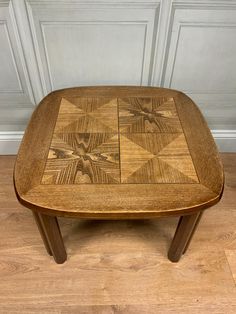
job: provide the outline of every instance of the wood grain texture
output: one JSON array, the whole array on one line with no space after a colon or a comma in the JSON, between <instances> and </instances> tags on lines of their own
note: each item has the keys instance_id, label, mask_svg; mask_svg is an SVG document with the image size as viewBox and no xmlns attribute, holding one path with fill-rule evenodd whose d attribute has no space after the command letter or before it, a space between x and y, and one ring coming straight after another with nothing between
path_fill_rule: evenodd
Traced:
<instances>
[{"instance_id":1,"label":"wood grain texture","mask_svg":"<svg viewBox=\"0 0 236 314\"><path fill-rule=\"evenodd\" d=\"M218 196L207 188L199 184L178 184L178 195L176 195L176 184L162 184L158 185L152 184L148 185L144 188L142 184L129 184L127 189L127 184L120 184L110 185L108 190L107 184L86 184L82 185L57 185L57 197L55 197L55 185L49 185L46 186L40 185L25 194L27 201L26 206L33 209L37 209L44 213L52 213L64 216L71 216L85 218L87 217L99 219L103 219L107 218L112 219L135 219L175 215L179 213L189 213L194 212L205 206L206 208L218 202L214 199ZM209 196L212 200L212 203L209 202ZM178 204L178 210L175 209ZM68 195L72 197L64 197Z\"/></svg>"},{"instance_id":2,"label":"wood grain texture","mask_svg":"<svg viewBox=\"0 0 236 314\"><path fill-rule=\"evenodd\" d=\"M129 98L124 98L118 99L119 105L119 127L121 133L142 133L151 132L173 133L182 132L182 128L180 123L173 98L153 97L154 98L131 97Z\"/></svg>"},{"instance_id":3,"label":"wood grain texture","mask_svg":"<svg viewBox=\"0 0 236 314\"><path fill-rule=\"evenodd\" d=\"M200 113L200 111L191 99L183 93L179 93L175 98L177 108L179 115L186 137L189 149L191 153L198 175L201 184L202 184L209 188L214 192L220 195L223 191L223 187L224 175L222 169L222 164L218 154L216 145L208 127L206 122L203 117Z\"/></svg>"},{"instance_id":4,"label":"wood grain texture","mask_svg":"<svg viewBox=\"0 0 236 314\"><path fill-rule=\"evenodd\" d=\"M221 156L224 166L226 181L224 194L221 201L210 210L205 211L197 232L189 249L191 253L184 256L178 264L170 263L166 257L167 248L171 241L178 218L172 217L137 221L133 220L113 221L81 220L66 218L59 219L68 254L67 264L58 265L48 258L33 219L31 212L22 207L15 197L12 181L12 173L15 160L13 156L0 157L0 228L1 232L0 251L0 313L77 313L119 313L123 314L150 313L195 313L234 314L236 310L236 286L232 276L233 270L225 255L226 250L234 251L236 247L236 221L235 217L236 189L236 154L223 154Z\"/></svg>"},{"instance_id":5,"label":"wood grain texture","mask_svg":"<svg viewBox=\"0 0 236 314\"><path fill-rule=\"evenodd\" d=\"M52 216L44 215L39 213L38 216L41 222L42 227L47 240L52 254L56 263L60 264L64 263L67 258L67 256L64 245L62 237L57 218Z\"/></svg>"},{"instance_id":6,"label":"wood grain texture","mask_svg":"<svg viewBox=\"0 0 236 314\"><path fill-rule=\"evenodd\" d=\"M45 169L42 179L42 184L49 184L122 183L196 183L198 180L178 116L173 98L144 98L132 97L125 99L121 98L102 98L68 97L62 98Z\"/></svg>"},{"instance_id":7,"label":"wood grain texture","mask_svg":"<svg viewBox=\"0 0 236 314\"><path fill-rule=\"evenodd\" d=\"M17 159L15 172L16 190L19 200L27 206L45 213L98 218L136 218L190 213L210 206L219 201L223 188L223 171L213 139L201 114L194 104L180 92L161 88L115 87L93 87L68 89L54 92L40 104L34 116L40 114L41 118L38 123L50 125L38 136L43 149L39 157L37 151L31 158L28 153L23 157L27 149L33 152L36 148L34 138L35 130L34 117L29 125ZM28 159L33 159L29 163L37 173L36 178L30 179L34 172L30 169L25 178L20 166L23 162L28 165ZM46 108L50 103L51 115L47 119ZM31 127L33 136L32 144L30 141ZM31 167L23 165L22 169ZM21 177L24 178L20 187Z\"/></svg>"},{"instance_id":8,"label":"wood grain texture","mask_svg":"<svg viewBox=\"0 0 236 314\"><path fill-rule=\"evenodd\" d=\"M42 239L44 243L45 248L48 254L51 256L53 255L51 250L49 242L45 233L44 228L42 222L40 218L40 214L37 214L39 213L32 211L34 212L32 212L36 223Z\"/></svg>"},{"instance_id":9,"label":"wood grain texture","mask_svg":"<svg viewBox=\"0 0 236 314\"><path fill-rule=\"evenodd\" d=\"M62 184L107 183L119 183L120 178L119 159L119 154L118 135L110 133L55 133L53 137L51 144L46 165L42 179L42 184Z\"/></svg>"},{"instance_id":10,"label":"wood grain texture","mask_svg":"<svg viewBox=\"0 0 236 314\"><path fill-rule=\"evenodd\" d=\"M40 184L43 169L45 165L45 161L48 151L48 146L50 145L52 133L54 128L60 104L60 98L56 93L51 93L43 99L34 112L29 123L30 127L26 129L22 142L21 147L18 153L17 160L14 171L14 182L17 193L18 196L25 193L33 187Z\"/></svg>"},{"instance_id":11,"label":"wood grain texture","mask_svg":"<svg viewBox=\"0 0 236 314\"><path fill-rule=\"evenodd\" d=\"M235 284L236 286L236 249L232 250L225 250L226 257L230 267L232 273L233 279L234 277Z\"/></svg>"},{"instance_id":12,"label":"wood grain texture","mask_svg":"<svg viewBox=\"0 0 236 314\"><path fill-rule=\"evenodd\" d=\"M178 262L183 253L187 250L187 246L188 246L191 240L193 234L195 230L195 227L197 224L199 216L203 213L193 213L195 214L184 216L182 216L179 221L176 231L169 250L168 253L168 258L173 262Z\"/></svg>"}]
</instances>

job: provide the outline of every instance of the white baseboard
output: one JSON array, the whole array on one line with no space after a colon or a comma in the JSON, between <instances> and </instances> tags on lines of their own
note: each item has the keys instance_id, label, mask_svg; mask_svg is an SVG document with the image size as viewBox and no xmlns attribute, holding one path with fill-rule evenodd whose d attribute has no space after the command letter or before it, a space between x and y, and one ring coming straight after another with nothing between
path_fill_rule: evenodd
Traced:
<instances>
[{"instance_id":1,"label":"white baseboard","mask_svg":"<svg viewBox=\"0 0 236 314\"><path fill-rule=\"evenodd\" d=\"M0 132L0 155L16 155L24 132ZM236 130L212 130L212 133L215 140L218 146L220 152L236 152Z\"/></svg>"},{"instance_id":2,"label":"white baseboard","mask_svg":"<svg viewBox=\"0 0 236 314\"><path fill-rule=\"evenodd\" d=\"M220 152L236 152L236 130L211 130L213 136L216 142Z\"/></svg>"},{"instance_id":3,"label":"white baseboard","mask_svg":"<svg viewBox=\"0 0 236 314\"><path fill-rule=\"evenodd\" d=\"M13 155L17 154L18 149L22 139L24 132L12 132L8 131L10 132L0 132L0 155Z\"/></svg>"}]
</instances>

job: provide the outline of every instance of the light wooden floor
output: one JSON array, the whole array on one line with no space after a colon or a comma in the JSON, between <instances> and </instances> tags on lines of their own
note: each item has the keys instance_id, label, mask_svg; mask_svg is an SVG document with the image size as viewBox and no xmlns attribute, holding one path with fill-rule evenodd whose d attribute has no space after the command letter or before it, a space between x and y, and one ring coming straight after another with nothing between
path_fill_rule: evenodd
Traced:
<instances>
[{"instance_id":1,"label":"light wooden floor","mask_svg":"<svg viewBox=\"0 0 236 314\"><path fill-rule=\"evenodd\" d=\"M15 197L12 184L12 171L15 157L0 157L0 313L143 313L236 313L236 154L222 154L225 167L226 187L222 201L213 208L206 211L188 252L177 265L169 262L166 255L177 222L177 218L141 221L82 221L70 219L60 219L63 234L68 254L68 261L62 265L57 265L46 253L30 211L19 205Z\"/></svg>"}]
</instances>

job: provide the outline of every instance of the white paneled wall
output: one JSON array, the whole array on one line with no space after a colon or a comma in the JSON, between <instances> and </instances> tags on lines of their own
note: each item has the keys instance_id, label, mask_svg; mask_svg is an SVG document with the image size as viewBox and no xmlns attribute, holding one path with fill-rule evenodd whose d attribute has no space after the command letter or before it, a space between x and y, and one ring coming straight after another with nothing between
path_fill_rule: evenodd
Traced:
<instances>
[{"instance_id":1,"label":"white paneled wall","mask_svg":"<svg viewBox=\"0 0 236 314\"><path fill-rule=\"evenodd\" d=\"M84 1L78 0L0 0L0 153L4 154L16 152L28 119L38 102L50 91L69 86L94 85L147 85L167 87L182 90L195 100L205 116L222 151L236 151L236 0L183 1L159 0L125 0L121 1L109 0Z\"/></svg>"},{"instance_id":2,"label":"white paneled wall","mask_svg":"<svg viewBox=\"0 0 236 314\"><path fill-rule=\"evenodd\" d=\"M35 102L27 70L26 64L21 45L19 33L17 26L12 2L8 1L0 1L0 140L3 136L4 146L7 153L7 142L8 132L17 132L23 130L30 112L32 112L32 106ZM10 133L11 140L15 139L11 133Z\"/></svg>"},{"instance_id":3,"label":"white paneled wall","mask_svg":"<svg viewBox=\"0 0 236 314\"><path fill-rule=\"evenodd\" d=\"M159 3L147 4L142 2L119 5L111 2L102 5L98 2L85 5L78 2L61 2L54 4L42 2L28 1L27 6L29 17L30 27L32 31L37 60L45 92L64 87L80 85L117 84L148 85L150 74L150 64L155 33L155 22L159 14Z\"/></svg>"}]
</instances>

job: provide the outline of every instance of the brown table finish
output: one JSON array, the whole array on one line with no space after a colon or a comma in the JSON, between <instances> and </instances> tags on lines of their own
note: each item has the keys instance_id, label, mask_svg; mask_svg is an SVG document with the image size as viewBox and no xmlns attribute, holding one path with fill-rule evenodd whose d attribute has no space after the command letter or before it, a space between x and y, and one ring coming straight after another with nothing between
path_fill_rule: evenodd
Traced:
<instances>
[{"instance_id":1,"label":"brown table finish","mask_svg":"<svg viewBox=\"0 0 236 314\"><path fill-rule=\"evenodd\" d=\"M202 214L203 210L217 203L220 199L223 191L224 181L223 169L214 140L202 115L191 99L181 92L169 89L149 87L82 87L65 89L52 92L42 100L34 112L27 128L18 153L14 173L15 191L20 202L32 210L47 251L52 255L57 263L63 263L66 259L66 254L58 223L57 216L99 219L142 219L178 215L180 219L168 255L171 261L176 262L186 250Z\"/></svg>"}]
</instances>

